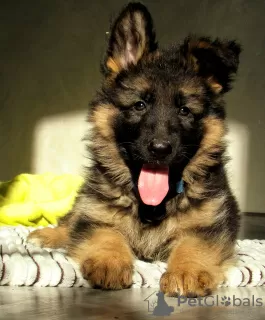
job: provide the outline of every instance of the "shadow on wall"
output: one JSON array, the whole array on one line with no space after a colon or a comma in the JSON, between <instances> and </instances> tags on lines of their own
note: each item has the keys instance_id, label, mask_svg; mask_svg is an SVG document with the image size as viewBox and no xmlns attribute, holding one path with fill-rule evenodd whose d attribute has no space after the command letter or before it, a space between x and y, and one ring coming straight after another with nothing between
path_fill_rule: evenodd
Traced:
<instances>
[{"instance_id":1,"label":"shadow on wall","mask_svg":"<svg viewBox=\"0 0 265 320\"><path fill-rule=\"evenodd\" d=\"M128 1L116 0L115 5L110 1L61 0L51 1L41 0L37 1L29 0L25 4L18 0L10 2L5 1L1 4L0 21L0 41L2 49L0 53L1 66L0 77L1 98L0 111L0 179L9 179L21 172L53 171L58 172L79 172L82 150L80 142L86 127L83 119L85 115L88 103L100 83L99 62L104 50L106 35L109 25L109 15L116 12ZM251 2L247 0L229 0L219 1L197 0L159 1L145 1L153 15L157 27L158 37L163 44L179 41L190 32L230 38L237 37L244 45L238 80L233 91L227 97L231 132L230 137L233 142L229 150L234 159L230 166L230 175L244 211L265 211L265 200L263 194L263 186L265 179L265 148L263 147L265 135L265 111L264 104L265 70L264 60L265 50L265 37L262 31L265 27L265 2L261 0Z\"/></svg>"}]
</instances>

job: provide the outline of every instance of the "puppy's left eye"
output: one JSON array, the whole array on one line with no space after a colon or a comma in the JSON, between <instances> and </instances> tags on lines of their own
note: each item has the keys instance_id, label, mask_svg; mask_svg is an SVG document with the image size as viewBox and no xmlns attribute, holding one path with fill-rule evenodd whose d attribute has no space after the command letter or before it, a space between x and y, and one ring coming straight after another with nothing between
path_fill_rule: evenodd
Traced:
<instances>
[{"instance_id":1,"label":"puppy's left eye","mask_svg":"<svg viewBox=\"0 0 265 320\"><path fill-rule=\"evenodd\" d=\"M188 108L184 106L183 108L182 106L179 110L179 115L184 116L185 116L189 115L190 111L189 108Z\"/></svg>"},{"instance_id":2,"label":"puppy's left eye","mask_svg":"<svg viewBox=\"0 0 265 320\"><path fill-rule=\"evenodd\" d=\"M146 106L145 102L141 101L139 101L134 104L134 109L138 111L143 111L146 107Z\"/></svg>"}]
</instances>

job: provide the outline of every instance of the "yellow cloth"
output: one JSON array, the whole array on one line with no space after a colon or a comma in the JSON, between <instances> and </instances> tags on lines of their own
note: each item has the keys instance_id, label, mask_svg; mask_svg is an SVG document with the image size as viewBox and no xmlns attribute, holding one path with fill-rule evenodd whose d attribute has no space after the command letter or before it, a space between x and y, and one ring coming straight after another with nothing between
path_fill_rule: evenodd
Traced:
<instances>
[{"instance_id":1,"label":"yellow cloth","mask_svg":"<svg viewBox=\"0 0 265 320\"><path fill-rule=\"evenodd\" d=\"M46 226L50 224L56 224L59 218L65 215L72 207L78 190L83 183L83 177L68 174L58 175L47 173L45 174L34 175L28 174L21 174L14 178L13 180L5 182L0 182L0 225L13 225L38 226Z\"/></svg>"}]
</instances>

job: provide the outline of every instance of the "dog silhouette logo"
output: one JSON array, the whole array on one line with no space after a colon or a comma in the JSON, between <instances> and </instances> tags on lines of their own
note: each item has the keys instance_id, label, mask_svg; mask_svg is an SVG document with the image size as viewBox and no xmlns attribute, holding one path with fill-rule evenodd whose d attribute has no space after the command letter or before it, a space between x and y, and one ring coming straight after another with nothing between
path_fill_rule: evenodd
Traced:
<instances>
[{"instance_id":1,"label":"dog silhouette logo","mask_svg":"<svg viewBox=\"0 0 265 320\"><path fill-rule=\"evenodd\" d=\"M165 302L164 294L163 292L159 292L155 295L158 297L157 302L157 304L153 311L153 315L158 316L168 316L174 311L174 307L168 305L166 301Z\"/></svg>"}]
</instances>

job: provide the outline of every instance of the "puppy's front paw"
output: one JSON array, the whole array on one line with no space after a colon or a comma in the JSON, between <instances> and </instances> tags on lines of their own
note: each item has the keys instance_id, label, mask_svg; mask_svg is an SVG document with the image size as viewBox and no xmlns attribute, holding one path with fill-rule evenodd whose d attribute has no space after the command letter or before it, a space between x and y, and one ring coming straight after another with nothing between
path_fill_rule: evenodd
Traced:
<instances>
[{"instance_id":1,"label":"puppy's front paw","mask_svg":"<svg viewBox=\"0 0 265 320\"><path fill-rule=\"evenodd\" d=\"M116 256L115 252L112 257L106 257L110 255L108 254L104 255L103 252L101 256L95 257L91 257L85 260L81 266L81 270L85 279L86 279L90 282L92 286L104 289L121 289L130 287L132 283L133 268L133 264L118 254Z\"/></svg>"},{"instance_id":2,"label":"puppy's front paw","mask_svg":"<svg viewBox=\"0 0 265 320\"><path fill-rule=\"evenodd\" d=\"M64 240L60 231L59 228L46 228L42 229L36 230L30 233L27 239L27 242L40 247L51 248L59 248L63 246L63 240Z\"/></svg>"},{"instance_id":3,"label":"puppy's front paw","mask_svg":"<svg viewBox=\"0 0 265 320\"><path fill-rule=\"evenodd\" d=\"M194 268L188 270L182 267L183 268L177 268L172 272L165 272L162 276L160 282L160 288L162 292L169 296L183 295L187 297L191 297L204 296L211 294L212 291L216 289L217 285L215 280L212 275L208 271Z\"/></svg>"}]
</instances>

